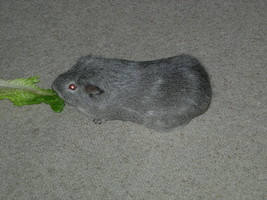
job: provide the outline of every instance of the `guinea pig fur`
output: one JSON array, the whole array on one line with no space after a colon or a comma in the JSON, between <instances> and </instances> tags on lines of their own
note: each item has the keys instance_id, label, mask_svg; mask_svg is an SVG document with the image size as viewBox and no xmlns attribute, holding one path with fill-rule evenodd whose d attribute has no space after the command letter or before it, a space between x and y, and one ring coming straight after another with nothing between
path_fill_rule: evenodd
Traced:
<instances>
[{"instance_id":1,"label":"guinea pig fur","mask_svg":"<svg viewBox=\"0 0 267 200\"><path fill-rule=\"evenodd\" d=\"M194 118L204 113L210 105L212 93L208 74L198 60L188 55L183 55L150 61L131 61L119 59L109 59L90 55L79 59L77 63L70 69L66 72L58 76L53 83L52 87L65 102L74 106L84 113L93 116L95 123L100 123L107 120L117 120L130 121L135 123L142 124L147 127L159 131L167 131L179 127L188 123Z\"/></svg>"}]
</instances>

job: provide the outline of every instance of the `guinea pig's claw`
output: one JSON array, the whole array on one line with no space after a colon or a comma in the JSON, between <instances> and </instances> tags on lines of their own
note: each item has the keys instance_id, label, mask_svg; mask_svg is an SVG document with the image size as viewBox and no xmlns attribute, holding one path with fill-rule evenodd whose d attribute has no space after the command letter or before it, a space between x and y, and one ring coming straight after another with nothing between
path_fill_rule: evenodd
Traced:
<instances>
[{"instance_id":1,"label":"guinea pig's claw","mask_svg":"<svg viewBox=\"0 0 267 200\"><path fill-rule=\"evenodd\" d=\"M101 119L93 119L93 122L96 124L103 124L101 123L105 121Z\"/></svg>"}]
</instances>

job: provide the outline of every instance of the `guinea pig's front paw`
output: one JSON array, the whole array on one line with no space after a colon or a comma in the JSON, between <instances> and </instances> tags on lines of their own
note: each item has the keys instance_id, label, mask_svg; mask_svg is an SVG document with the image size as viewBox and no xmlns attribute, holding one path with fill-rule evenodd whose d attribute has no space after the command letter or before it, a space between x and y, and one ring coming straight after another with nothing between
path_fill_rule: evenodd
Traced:
<instances>
[{"instance_id":1,"label":"guinea pig's front paw","mask_svg":"<svg viewBox=\"0 0 267 200\"><path fill-rule=\"evenodd\" d=\"M93 122L96 124L101 124L106 120L102 119L93 119Z\"/></svg>"}]
</instances>

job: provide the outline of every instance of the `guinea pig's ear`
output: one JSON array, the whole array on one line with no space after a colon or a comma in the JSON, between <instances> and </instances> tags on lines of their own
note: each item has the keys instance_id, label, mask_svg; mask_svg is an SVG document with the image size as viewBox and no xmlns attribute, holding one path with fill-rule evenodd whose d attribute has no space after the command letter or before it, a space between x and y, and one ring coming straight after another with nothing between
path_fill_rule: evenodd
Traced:
<instances>
[{"instance_id":1,"label":"guinea pig's ear","mask_svg":"<svg viewBox=\"0 0 267 200\"><path fill-rule=\"evenodd\" d=\"M91 96L95 95L99 95L103 93L104 91L99 88L99 87L92 85L86 85L85 88L84 88L87 93Z\"/></svg>"}]
</instances>

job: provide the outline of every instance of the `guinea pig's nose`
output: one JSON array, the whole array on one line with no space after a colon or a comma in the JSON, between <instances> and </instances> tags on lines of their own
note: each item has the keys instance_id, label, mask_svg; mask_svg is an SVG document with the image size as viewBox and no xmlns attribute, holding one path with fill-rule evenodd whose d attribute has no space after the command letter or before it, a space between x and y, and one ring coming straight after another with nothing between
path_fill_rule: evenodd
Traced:
<instances>
[{"instance_id":1,"label":"guinea pig's nose","mask_svg":"<svg viewBox=\"0 0 267 200\"><path fill-rule=\"evenodd\" d=\"M52 85L52 89L57 92L58 90L58 83L59 81L57 77L53 82Z\"/></svg>"}]
</instances>

